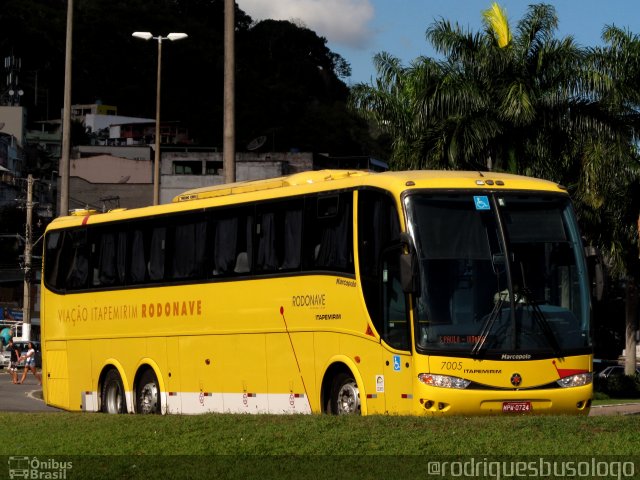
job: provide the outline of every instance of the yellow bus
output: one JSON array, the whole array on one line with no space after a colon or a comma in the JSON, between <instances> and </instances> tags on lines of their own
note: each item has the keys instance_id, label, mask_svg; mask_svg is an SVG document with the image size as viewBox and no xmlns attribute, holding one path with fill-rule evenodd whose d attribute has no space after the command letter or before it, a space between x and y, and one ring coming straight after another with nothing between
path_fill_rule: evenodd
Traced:
<instances>
[{"instance_id":1,"label":"yellow bus","mask_svg":"<svg viewBox=\"0 0 640 480\"><path fill-rule=\"evenodd\" d=\"M372 173L361 171L327 170L198 189L181 194L170 204L98 214L83 211L52 221L45 234L41 311L44 393L47 404L65 409L114 413L295 413L440 415L455 414L588 413L592 395L592 362L589 283L581 238L567 191L556 183L500 173L425 171Z\"/></svg>"}]
</instances>

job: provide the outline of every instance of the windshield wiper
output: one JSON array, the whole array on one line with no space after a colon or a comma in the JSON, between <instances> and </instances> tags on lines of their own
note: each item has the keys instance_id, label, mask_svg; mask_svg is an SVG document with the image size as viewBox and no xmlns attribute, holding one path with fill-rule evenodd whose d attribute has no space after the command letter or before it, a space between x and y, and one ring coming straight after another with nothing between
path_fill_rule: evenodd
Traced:
<instances>
[{"instance_id":1,"label":"windshield wiper","mask_svg":"<svg viewBox=\"0 0 640 480\"><path fill-rule=\"evenodd\" d=\"M556 357L560 358L562 355L562 350L553 331L547 318L536 300L534 300L532 293L528 288L523 288L522 294L525 304L531 308L533 318L552 348Z\"/></svg>"},{"instance_id":2,"label":"windshield wiper","mask_svg":"<svg viewBox=\"0 0 640 480\"><path fill-rule=\"evenodd\" d=\"M471 351L472 355L478 356L481 352L486 342L487 338L493 327L496 321L501 314L502 308L506 299L508 298L508 294L498 293L498 301L496 302L492 311L483 324L479 337Z\"/></svg>"}]
</instances>

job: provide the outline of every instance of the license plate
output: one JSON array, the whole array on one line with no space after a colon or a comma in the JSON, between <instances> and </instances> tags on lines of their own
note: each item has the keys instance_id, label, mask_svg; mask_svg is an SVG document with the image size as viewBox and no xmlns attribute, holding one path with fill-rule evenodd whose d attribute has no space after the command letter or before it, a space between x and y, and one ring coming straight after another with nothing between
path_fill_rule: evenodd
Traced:
<instances>
[{"instance_id":1,"label":"license plate","mask_svg":"<svg viewBox=\"0 0 640 480\"><path fill-rule=\"evenodd\" d=\"M503 402L502 407L502 413L523 413L532 411L532 407L531 402Z\"/></svg>"}]
</instances>

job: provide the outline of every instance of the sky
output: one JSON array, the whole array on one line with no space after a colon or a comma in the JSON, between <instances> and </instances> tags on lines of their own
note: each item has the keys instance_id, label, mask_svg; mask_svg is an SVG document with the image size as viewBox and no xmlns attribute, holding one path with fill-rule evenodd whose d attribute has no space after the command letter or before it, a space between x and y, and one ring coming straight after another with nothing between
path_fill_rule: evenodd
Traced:
<instances>
[{"instance_id":1,"label":"sky","mask_svg":"<svg viewBox=\"0 0 640 480\"><path fill-rule=\"evenodd\" d=\"M372 59L376 53L386 51L399 58L408 66L414 59L422 55L434 57L437 55L425 39L425 31L433 22L441 18L460 24L464 28L476 32L482 29L482 12L491 6L491 0L236 0L239 7L255 20L269 19L291 20L304 25L327 39L327 45L332 51L341 55L352 67L352 77L345 79L348 84L363 82L370 83L375 77L375 70ZM556 38L571 36L583 47L602 45L601 34L605 25L615 25L640 35L640 0L546 0L555 6L559 21ZM499 3L506 11L512 31L526 11L529 4L538 3L530 0L500 0Z\"/></svg>"}]
</instances>

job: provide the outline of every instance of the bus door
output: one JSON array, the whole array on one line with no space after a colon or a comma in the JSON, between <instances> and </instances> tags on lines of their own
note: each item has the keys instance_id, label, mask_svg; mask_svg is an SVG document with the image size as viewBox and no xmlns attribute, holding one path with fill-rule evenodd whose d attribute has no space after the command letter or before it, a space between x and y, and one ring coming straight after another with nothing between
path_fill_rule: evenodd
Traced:
<instances>
[{"instance_id":1,"label":"bus door","mask_svg":"<svg viewBox=\"0 0 640 480\"><path fill-rule=\"evenodd\" d=\"M381 264L381 301L382 329L381 333L383 350L383 368L384 374L383 383L386 411L396 413L411 413L413 402L413 358L411 354L411 333L407 295L403 290L400 279L399 256L399 249L395 248L384 255ZM380 390L380 382L378 378L378 389Z\"/></svg>"}]
</instances>

